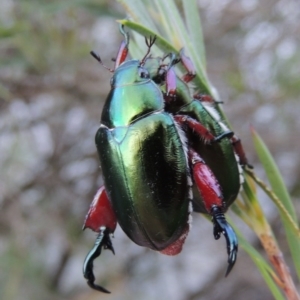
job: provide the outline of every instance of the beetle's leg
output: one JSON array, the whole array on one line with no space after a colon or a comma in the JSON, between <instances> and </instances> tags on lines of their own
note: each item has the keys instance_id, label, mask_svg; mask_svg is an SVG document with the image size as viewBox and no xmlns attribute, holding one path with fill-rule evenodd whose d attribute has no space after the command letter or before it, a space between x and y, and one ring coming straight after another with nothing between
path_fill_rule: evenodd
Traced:
<instances>
[{"instance_id":1,"label":"beetle's leg","mask_svg":"<svg viewBox=\"0 0 300 300\"><path fill-rule=\"evenodd\" d=\"M183 81L187 83L191 81L196 75L196 73L194 65L189 57L187 57L184 53L184 49L181 49L180 53L180 57L182 64L183 65L187 72L182 78Z\"/></svg>"},{"instance_id":2,"label":"beetle's leg","mask_svg":"<svg viewBox=\"0 0 300 300\"><path fill-rule=\"evenodd\" d=\"M223 205L223 198L220 186L216 178L209 167L195 150L190 147L188 151L188 156L192 171L193 178L202 197L204 201L204 205L207 212L210 212L213 206L222 207Z\"/></svg>"},{"instance_id":3,"label":"beetle's leg","mask_svg":"<svg viewBox=\"0 0 300 300\"><path fill-rule=\"evenodd\" d=\"M225 237L227 246L228 260L228 266L225 277L227 276L233 267L235 263L238 249L238 244L236 235L231 226L227 222L224 215L223 210L223 202L221 189L219 184L216 178L210 169L203 160L197 152L190 148L188 154L190 163L192 167L192 172L194 180L201 195L204 203L205 208L208 213L212 215L212 220L214 225L214 229L213 231L215 239L219 239L222 232Z\"/></svg>"},{"instance_id":4,"label":"beetle's leg","mask_svg":"<svg viewBox=\"0 0 300 300\"><path fill-rule=\"evenodd\" d=\"M97 237L93 248L88 254L85 259L83 267L83 272L84 276L87 280L87 284L92 288L105 293L111 293L99 285L94 284L95 278L93 271L93 262L101 253L102 248L111 250L114 254L114 250L110 238L110 236L114 231L116 227L117 221L116 217L106 193L105 188L101 187L96 194L87 214L83 227L83 229L88 228L99 233Z\"/></svg>"},{"instance_id":5,"label":"beetle's leg","mask_svg":"<svg viewBox=\"0 0 300 300\"><path fill-rule=\"evenodd\" d=\"M194 99L196 99L200 101L204 104L206 103L212 105L221 104L224 102L222 101L217 101L212 97L209 95L197 93L193 95Z\"/></svg>"},{"instance_id":6,"label":"beetle's leg","mask_svg":"<svg viewBox=\"0 0 300 300\"><path fill-rule=\"evenodd\" d=\"M222 232L225 237L227 246L228 260L228 266L225 275L225 277L229 274L233 267L236 261L238 249L238 241L235 233L233 229L228 223L221 208L216 206L212 206L211 211L212 218L214 225L214 233L215 239L219 239Z\"/></svg>"},{"instance_id":7,"label":"beetle's leg","mask_svg":"<svg viewBox=\"0 0 300 300\"><path fill-rule=\"evenodd\" d=\"M176 85L177 77L174 69L171 65L166 72L166 79L165 77L166 85L166 96L171 97L175 97L176 95Z\"/></svg>"},{"instance_id":8,"label":"beetle's leg","mask_svg":"<svg viewBox=\"0 0 300 300\"><path fill-rule=\"evenodd\" d=\"M199 122L191 117L190 117L186 115L175 115L174 118L181 126L187 126L196 133L203 139L205 143L211 144L213 142L218 142L222 140L224 138L230 138L234 135L232 131L228 131L223 133L216 137L203 125Z\"/></svg>"},{"instance_id":9,"label":"beetle's leg","mask_svg":"<svg viewBox=\"0 0 300 300\"><path fill-rule=\"evenodd\" d=\"M111 204L107 196L104 186L102 186L97 192L90 206L88 213L87 213L83 227L83 231L86 227L96 232L100 232L100 227L104 226L109 229L112 234L116 227L117 221L115 213L112 208Z\"/></svg>"},{"instance_id":10,"label":"beetle's leg","mask_svg":"<svg viewBox=\"0 0 300 300\"><path fill-rule=\"evenodd\" d=\"M243 147L240 139L235 135L231 138L231 142L233 146L235 152L239 158L239 162L243 167L246 166L249 168L253 169L253 166L248 163L248 159L247 158Z\"/></svg>"},{"instance_id":11,"label":"beetle's leg","mask_svg":"<svg viewBox=\"0 0 300 300\"><path fill-rule=\"evenodd\" d=\"M99 256L100 256L102 248L111 250L114 255L114 250L110 238L109 234L110 234L108 229L104 227L100 227L100 232L97 237L94 246L91 250L87 255L84 262L83 269L83 274L84 276L87 280L87 284L92 288L99 291L106 293L110 293L109 291L99 285L98 285L94 283L95 279L95 277L93 271L93 261Z\"/></svg>"},{"instance_id":12,"label":"beetle's leg","mask_svg":"<svg viewBox=\"0 0 300 300\"><path fill-rule=\"evenodd\" d=\"M120 25L120 28L119 28L122 35L123 35L125 39L121 42L120 48L119 48L117 56L115 60L115 64L114 69L116 69L120 64L124 62L127 57L128 53L129 40L130 40L128 32L127 33L124 29L124 25Z\"/></svg>"}]
</instances>

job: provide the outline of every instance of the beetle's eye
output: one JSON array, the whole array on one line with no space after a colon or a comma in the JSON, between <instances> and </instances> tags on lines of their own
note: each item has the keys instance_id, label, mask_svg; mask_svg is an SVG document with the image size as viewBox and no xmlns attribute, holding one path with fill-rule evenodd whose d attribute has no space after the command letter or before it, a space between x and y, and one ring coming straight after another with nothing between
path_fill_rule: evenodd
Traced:
<instances>
[{"instance_id":1,"label":"beetle's eye","mask_svg":"<svg viewBox=\"0 0 300 300\"><path fill-rule=\"evenodd\" d=\"M147 70L142 68L139 68L139 74L140 78L149 78L150 76Z\"/></svg>"}]
</instances>

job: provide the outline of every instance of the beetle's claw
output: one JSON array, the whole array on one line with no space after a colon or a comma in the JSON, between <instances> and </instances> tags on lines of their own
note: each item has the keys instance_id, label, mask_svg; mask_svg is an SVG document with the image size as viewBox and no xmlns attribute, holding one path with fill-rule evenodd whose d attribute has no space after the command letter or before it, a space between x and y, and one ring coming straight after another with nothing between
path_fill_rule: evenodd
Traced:
<instances>
[{"instance_id":1,"label":"beetle's claw","mask_svg":"<svg viewBox=\"0 0 300 300\"><path fill-rule=\"evenodd\" d=\"M87 255L84 262L83 269L83 274L84 276L87 280L87 284L92 288L98 291L106 293L110 293L111 292L102 287L94 283L95 279L95 277L93 271L93 261L99 256L100 256L102 248L111 250L115 255L114 249L112 243L110 239L109 232L105 227L104 229L100 231L99 235L98 235L93 248L91 250Z\"/></svg>"},{"instance_id":2,"label":"beetle's claw","mask_svg":"<svg viewBox=\"0 0 300 300\"><path fill-rule=\"evenodd\" d=\"M214 228L213 230L215 239L219 239L222 232L225 237L227 246L228 260L228 266L226 272L225 277L229 274L233 267L236 261L238 249L238 241L235 233L233 229L227 222L223 213L220 208L219 208L215 206L212 209L212 214L213 218Z\"/></svg>"}]
</instances>

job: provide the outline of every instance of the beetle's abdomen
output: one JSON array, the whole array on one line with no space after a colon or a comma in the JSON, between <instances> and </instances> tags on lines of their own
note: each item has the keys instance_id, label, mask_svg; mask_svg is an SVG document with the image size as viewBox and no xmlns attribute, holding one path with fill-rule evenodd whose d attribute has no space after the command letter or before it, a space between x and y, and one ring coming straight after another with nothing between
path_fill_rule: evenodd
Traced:
<instances>
[{"instance_id":1,"label":"beetle's abdomen","mask_svg":"<svg viewBox=\"0 0 300 300\"><path fill-rule=\"evenodd\" d=\"M188 197L189 190L187 176L188 178L187 162L182 143L172 117L166 113L154 113L139 120L127 127L126 131L122 128L109 129L102 125L95 136L105 182L105 187L117 216L118 222L127 235L137 244L157 250L162 250L179 238L186 228L189 213L188 208L189 204Z\"/></svg>"}]
</instances>

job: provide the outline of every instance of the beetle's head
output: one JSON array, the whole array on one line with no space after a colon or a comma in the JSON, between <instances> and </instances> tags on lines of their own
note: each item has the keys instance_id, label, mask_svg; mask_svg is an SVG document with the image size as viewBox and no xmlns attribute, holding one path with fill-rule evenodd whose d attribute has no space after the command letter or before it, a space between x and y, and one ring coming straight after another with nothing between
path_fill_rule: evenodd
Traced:
<instances>
[{"instance_id":1,"label":"beetle's head","mask_svg":"<svg viewBox=\"0 0 300 300\"><path fill-rule=\"evenodd\" d=\"M111 80L111 84L112 88L118 87L126 85L131 85L144 83L150 80L150 76L149 73L145 67L141 65L140 61L136 60L129 60L120 65L114 72L114 74Z\"/></svg>"},{"instance_id":2,"label":"beetle's head","mask_svg":"<svg viewBox=\"0 0 300 300\"><path fill-rule=\"evenodd\" d=\"M150 51L156 40L156 36L150 36L149 38L145 38L145 41L148 48L146 53L144 57L140 61L134 60L126 61L122 60L122 63L117 65L114 71L114 75L111 80L111 84L112 88L127 85L131 85L144 83L150 80L151 76L145 65L148 59L151 59ZM129 39L127 35L126 44L127 49L128 47ZM151 70L151 72L154 72L154 67L156 67L156 63ZM120 33L125 34L123 27Z\"/></svg>"}]
</instances>

